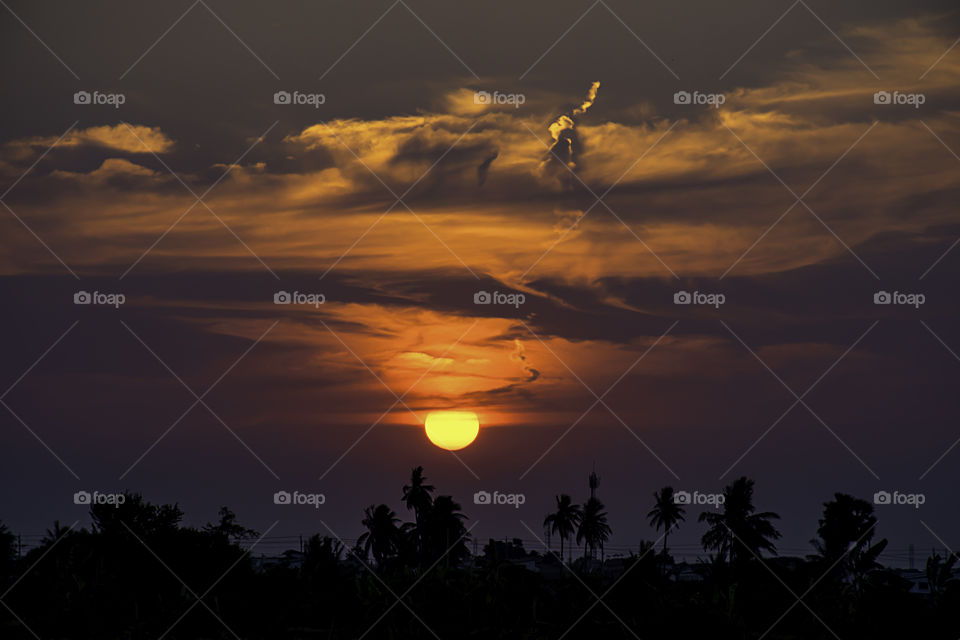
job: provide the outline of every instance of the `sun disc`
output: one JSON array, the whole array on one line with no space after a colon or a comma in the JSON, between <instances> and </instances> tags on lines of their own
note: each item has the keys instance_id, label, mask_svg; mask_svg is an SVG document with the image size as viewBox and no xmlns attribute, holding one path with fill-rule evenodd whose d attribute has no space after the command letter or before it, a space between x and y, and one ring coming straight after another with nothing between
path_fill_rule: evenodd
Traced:
<instances>
[{"instance_id":1,"label":"sun disc","mask_svg":"<svg viewBox=\"0 0 960 640\"><path fill-rule=\"evenodd\" d=\"M468 411L432 411L425 420L425 431L428 438L434 445L447 450L459 450L471 444L476 438L479 432L479 419L475 412Z\"/></svg>"}]
</instances>

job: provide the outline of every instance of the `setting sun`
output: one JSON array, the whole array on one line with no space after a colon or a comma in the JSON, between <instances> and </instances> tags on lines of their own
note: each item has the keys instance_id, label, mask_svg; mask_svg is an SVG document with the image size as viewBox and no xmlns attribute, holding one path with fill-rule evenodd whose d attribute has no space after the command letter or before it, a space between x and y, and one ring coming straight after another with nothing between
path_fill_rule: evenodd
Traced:
<instances>
[{"instance_id":1,"label":"setting sun","mask_svg":"<svg viewBox=\"0 0 960 640\"><path fill-rule=\"evenodd\" d=\"M425 431L429 440L438 447L449 450L459 450L471 444L476 438L479 432L479 420L475 412L467 411L435 411L428 414L425 423Z\"/></svg>"}]
</instances>

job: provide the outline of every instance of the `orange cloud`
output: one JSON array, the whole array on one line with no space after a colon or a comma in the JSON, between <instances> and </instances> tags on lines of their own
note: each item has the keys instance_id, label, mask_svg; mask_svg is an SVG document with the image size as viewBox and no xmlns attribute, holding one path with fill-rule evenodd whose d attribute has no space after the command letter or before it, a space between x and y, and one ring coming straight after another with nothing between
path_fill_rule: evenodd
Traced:
<instances>
[{"instance_id":1,"label":"orange cloud","mask_svg":"<svg viewBox=\"0 0 960 640\"><path fill-rule=\"evenodd\" d=\"M127 125L122 123L114 126L105 125L73 130L61 139L57 146L68 147L92 146L128 153L167 153L173 148L174 143L160 128L140 125ZM57 136L47 136L26 139L13 142L12 144L21 148L39 148L43 150L53 145L57 140Z\"/></svg>"}]
</instances>

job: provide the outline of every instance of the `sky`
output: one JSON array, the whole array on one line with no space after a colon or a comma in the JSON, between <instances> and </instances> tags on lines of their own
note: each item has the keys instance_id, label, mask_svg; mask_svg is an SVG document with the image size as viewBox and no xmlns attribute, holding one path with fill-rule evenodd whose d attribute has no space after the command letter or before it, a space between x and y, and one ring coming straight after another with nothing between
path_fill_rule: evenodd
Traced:
<instances>
[{"instance_id":1,"label":"sky","mask_svg":"<svg viewBox=\"0 0 960 640\"><path fill-rule=\"evenodd\" d=\"M86 3L64 7L8 0L0 12L5 65L0 145L0 286L4 304L0 378L0 518L18 533L39 534L53 521L89 523L75 491L140 491L152 502L178 502L193 525L212 520L221 505L229 505L246 525L281 536L331 531L355 539L365 505L387 502L405 518L400 489L414 465L464 506L475 538L522 537L535 547L556 493L587 498L587 475L596 469L618 549L659 537L644 518L659 486L711 495L742 474L756 479L758 508L779 512L783 553L807 554L823 502L839 491L871 499L876 492L923 495L923 505L877 505L878 529L895 550L960 546L957 503L960 352L955 285L960 265L957 187L960 176L960 15L950 2L621 2L252 2ZM443 409L476 411L482 426L477 442L453 455L430 444L421 427L428 412ZM694 553L703 530L693 506L673 543ZM322 507L273 504L281 490L324 494ZM477 491L525 495L522 507L473 504ZM98 293L92 304L76 304L77 292ZM299 294L293 304L275 304L278 293Z\"/></svg>"}]
</instances>

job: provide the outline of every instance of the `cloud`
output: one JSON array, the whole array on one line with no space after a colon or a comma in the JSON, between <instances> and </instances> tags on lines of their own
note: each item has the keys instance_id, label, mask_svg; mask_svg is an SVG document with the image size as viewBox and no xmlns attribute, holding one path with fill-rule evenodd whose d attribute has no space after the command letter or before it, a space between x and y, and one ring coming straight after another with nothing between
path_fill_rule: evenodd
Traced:
<instances>
[{"instance_id":1,"label":"cloud","mask_svg":"<svg viewBox=\"0 0 960 640\"><path fill-rule=\"evenodd\" d=\"M570 113L561 115L549 125L548 130L553 140L551 147L541 163L541 171L552 165L555 160L562 162L572 169L576 168L575 156L579 151L579 141L576 129L576 121L574 117L585 113L595 103L600 85L600 81L596 81L591 84L586 97L579 107L574 108ZM561 173L562 179L569 179L565 172Z\"/></svg>"},{"instance_id":2,"label":"cloud","mask_svg":"<svg viewBox=\"0 0 960 640\"><path fill-rule=\"evenodd\" d=\"M589 89L586 97L579 107L573 110L573 115L579 115L585 113L593 104L596 100L600 85L600 81L594 81Z\"/></svg>"},{"instance_id":3,"label":"cloud","mask_svg":"<svg viewBox=\"0 0 960 640\"><path fill-rule=\"evenodd\" d=\"M738 261L734 275L775 273L840 260L880 233L916 233L949 222L956 176L950 155L924 127L924 122L950 146L959 134L960 90L949 81L960 63L947 55L923 82L938 96L919 109L874 106L875 81L853 57L811 58L792 58L778 77L762 86L730 88L722 109L672 106L655 110L656 98L641 96L642 118L628 107L603 113L633 115L592 122L575 120L596 107L598 84L557 119L555 93L532 91L522 109L499 109L471 115L462 109L369 119L346 118L300 127L275 144L284 164L255 150L245 166L235 167L207 200L218 216L269 264L295 270L309 265L321 272L336 262L337 271L465 272L464 264L514 288L553 277L578 286L605 278L658 278L675 273L718 276ZM76 237L95 239L102 253L87 251L63 256L70 263L132 262L193 202L187 193L129 159L116 158L114 149L144 150L123 124L75 131L64 142L112 152L93 171L54 152L17 187L18 208L42 226L44 239L68 253ZM857 43L890 81L908 88L906 71L921 60L935 61L952 43L926 22L863 30ZM166 250L184 260L248 266L253 257L211 216L198 207L176 227L180 246L164 240L143 268L160 264ZM558 143L576 155L575 171L594 194L609 192L600 203L578 184L573 189L542 170L544 145L532 132L552 126ZM49 164L78 183L69 198L42 190L39 180ZM801 205L796 206L768 233L764 233L794 201L767 166L797 193L817 184L805 201L830 228L829 232ZM13 176L21 174L50 138L33 138L24 155L9 154ZM173 147L172 139L158 128L136 125L132 128L158 152ZM394 200L414 184L404 201L416 215ZM574 145L568 134L580 136L591 144ZM875 122L879 122L853 149L845 153ZM632 97L610 95L611 103ZM840 158L825 179L817 179ZM470 95L453 89L461 101Z\"/></svg>"},{"instance_id":4,"label":"cloud","mask_svg":"<svg viewBox=\"0 0 960 640\"><path fill-rule=\"evenodd\" d=\"M405 352L397 355L397 361L406 365L417 368L423 368L425 371L429 369L446 367L454 363L454 359L443 357L437 357L421 352Z\"/></svg>"},{"instance_id":5,"label":"cloud","mask_svg":"<svg viewBox=\"0 0 960 640\"><path fill-rule=\"evenodd\" d=\"M460 88L444 95L442 103L443 109L448 113L460 115L477 116L488 110L492 105L484 104L476 99L477 92L471 89L465 88Z\"/></svg>"},{"instance_id":6,"label":"cloud","mask_svg":"<svg viewBox=\"0 0 960 640\"><path fill-rule=\"evenodd\" d=\"M117 125L96 126L83 129L76 129L67 134L56 146L67 148L88 146L135 154L148 153L165 154L173 149L174 143L160 128L140 125L127 125L122 123ZM55 135L18 140L13 143L15 146L45 149L54 145L58 139Z\"/></svg>"},{"instance_id":7,"label":"cloud","mask_svg":"<svg viewBox=\"0 0 960 640\"><path fill-rule=\"evenodd\" d=\"M160 174L146 167L134 163L122 158L106 158L98 168L88 173L74 172L62 170L55 170L50 174L55 177L82 181L86 180L95 183L101 184L108 181L144 178L154 178Z\"/></svg>"},{"instance_id":8,"label":"cloud","mask_svg":"<svg viewBox=\"0 0 960 640\"><path fill-rule=\"evenodd\" d=\"M536 380L540 377L540 371L532 367L528 360L524 346L519 339L514 338L514 350L511 356L511 360L520 364L525 376L525 382L532 382Z\"/></svg>"},{"instance_id":9,"label":"cloud","mask_svg":"<svg viewBox=\"0 0 960 640\"><path fill-rule=\"evenodd\" d=\"M494 150L492 154L485 159L483 161L477 168L478 185L483 186L486 180L489 169L494 160L499 156L499 150Z\"/></svg>"}]
</instances>

